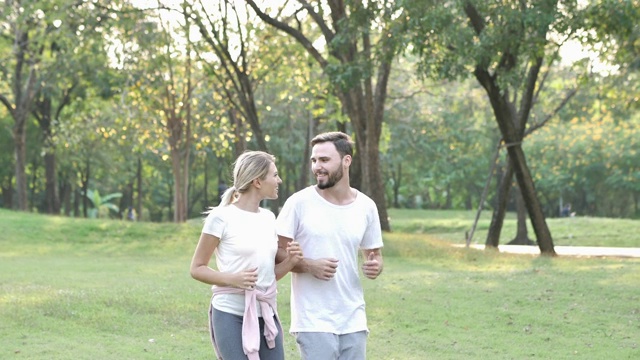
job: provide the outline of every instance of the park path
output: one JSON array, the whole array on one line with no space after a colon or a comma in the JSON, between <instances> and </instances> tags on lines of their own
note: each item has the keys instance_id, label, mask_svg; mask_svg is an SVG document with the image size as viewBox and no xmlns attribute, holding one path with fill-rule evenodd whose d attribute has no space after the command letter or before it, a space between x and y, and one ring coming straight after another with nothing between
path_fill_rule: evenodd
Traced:
<instances>
[{"instance_id":1,"label":"park path","mask_svg":"<svg viewBox=\"0 0 640 360\"><path fill-rule=\"evenodd\" d=\"M626 247L622 248L602 247L574 246L555 246L554 248L556 253L561 256L601 257L623 257L640 258L640 248L636 248ZM498 250L501 252L519 254L531 254L533 255L540 254L540 250L538 246L520 245L499 245ZM470 247L477 249L483 249L486 247L481 244L471 244ZM464 244L457 244L456 246L464 247Z\"/></svg>"}]
</instances>

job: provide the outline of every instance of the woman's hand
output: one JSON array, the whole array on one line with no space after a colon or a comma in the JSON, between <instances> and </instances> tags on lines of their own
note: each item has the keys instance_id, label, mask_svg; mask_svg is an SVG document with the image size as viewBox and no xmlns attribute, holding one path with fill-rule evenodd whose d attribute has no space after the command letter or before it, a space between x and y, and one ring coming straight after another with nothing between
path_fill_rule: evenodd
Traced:
<instances>
[{"instance_id":1,"label":"woman's hand","mask_svg":"<svg viewBox=\"0 0 640 360\"><path fill-rule=\"evenodd\" d=\"M294 265L298 263L304 258L302 250L299 243L295 241L290 241L287 245L286 252L287 250L287 260L293 265Z\"/></svg>"},{"instance_id":2,"label":"woman's hand","mask_svg":"<svg viewBox=\"0 0 640 360\"><path fill-rule=\"evenodd\" d=\"M256 284L258 277L257 268L252 269L248 269L237 273L231 274L230 281L230 286L238 288L247 290L251 290L255 289Z\"/></svg>"}]
</instances>

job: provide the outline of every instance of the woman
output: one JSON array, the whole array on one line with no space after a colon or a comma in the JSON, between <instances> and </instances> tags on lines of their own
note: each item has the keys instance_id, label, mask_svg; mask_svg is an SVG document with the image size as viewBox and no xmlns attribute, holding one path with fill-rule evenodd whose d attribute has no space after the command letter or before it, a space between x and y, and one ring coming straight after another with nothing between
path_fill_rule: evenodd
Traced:
<instances>
[{"instance_id":1,"label":"woman","mask_svg":"<svg viewBox=\"0 0 640 360\"><path fill-rule=\"evenodd\" d=\"M292 241L287 248L287 258L279 264L275 264L278 241L275 228L275 215L270 211L259 206L263 199L277 199L279 185L282 181L278 175L274 156L261 151L250 151L244 153L236 160L233 173L233 185L224 192L219 206L209 211L191 263L190 271L193 278L213 286L213 295L209 312L211 336L215 350L220 359L229 360L247 359L282 360L284 356L282 328L276 310L276 283L303 258L299 245ZM208 266L214 252L217 271Z\"/></svg>"}]
</instances>

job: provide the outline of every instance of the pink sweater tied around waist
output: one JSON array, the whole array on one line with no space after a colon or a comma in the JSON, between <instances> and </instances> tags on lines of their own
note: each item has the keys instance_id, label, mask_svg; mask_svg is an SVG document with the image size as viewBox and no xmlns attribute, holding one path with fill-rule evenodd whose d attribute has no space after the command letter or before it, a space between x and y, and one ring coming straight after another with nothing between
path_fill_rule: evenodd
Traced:
<instances>
[{"instance_id":1,"label":"pink sweater tied around waist","mask_svg":"<svg viewBox=\"0 0 640 360\"><path fill-rule=\"evenodd\" d=\"M264 329L264 335L269 348L275 348L275 339L278 334L278 329L274 320L274 316L280 322L277 312L276 298L277 294L277 286L275 282L265 291L261 291L257 289L251 290L247 290L231 287L213 287L213 297L222 294L245 294L245 304L242 328L242 339L243 349L249 360L259 360L259 355L258 353L260 346L259 321L256 306L256 302L260 307L263 319L265 324ZM211 329L211 337L214 347L217 351L217 347L213 333L213 329ZM212 313L212 309L210 309L210 317Z\"/></svg>"}]
</instances>

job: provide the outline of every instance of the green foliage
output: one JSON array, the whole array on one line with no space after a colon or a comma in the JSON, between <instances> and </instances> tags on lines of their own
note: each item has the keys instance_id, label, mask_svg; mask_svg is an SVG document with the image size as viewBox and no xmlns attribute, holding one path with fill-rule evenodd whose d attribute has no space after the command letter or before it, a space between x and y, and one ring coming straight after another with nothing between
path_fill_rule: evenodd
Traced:
<instances>
[{"instance_id":1,"label":"green foliage","mask_svg":"<svg viewBox=\"0 0 640 360\"><path fill-rule=\"evenodd\" d=\"M615 63L635 71L640 70L640 26L638 22L640 15L640 0L627 0L623 1L613 0L597 1L593 6L589 6L584 14L586 26L594 30L593 32L581 34L583 43L587 44L596 49L609 55L602 57L604 61L610 61L613 56Z\"/></svg>"},{"instance_id":2,"label":"green foliage","mask_svg":"<svg viewBox=\"0 0 640 360\"><path fill-rule=\"evenodd\" d=\"M486 16L487 32L479 38L472 32L461 1L348 2L351 17L341 22L337 36L322 51L340 53L361 36L368 33L374 46L372 55L359 52L353 62L344 62L327 53L330 64L325 73L295 40L280 35L248 12L245 27L228 29L231 39L243 30L247 36L247 70L255 90L255 104L270 152L275 153L284 181L279 202L309 182L306 150L309 133L349 126L347 116L328 84L347 88L372 75L372 69L388 56L381 34L387 32L396 46L407 50L393 65L380 147L388 205L403 207L475 209L490 166L489 161L498 140L490 109L479 87L470 81L420 81L413 70L418 63L424 75L457 79L473 72L473 61L480 59L496 70L504 48L513 46L527 57L542 54L536 35L549 22L553 35L545 52L549 60L544 66L556 66L558 60L552 56L558 44L575 36L585 45L601 46L599 52L620 71L586 80L581 74L589 59L571 68L552 68L529 119L531 124L542 122L568 90L580 85L580 90L550 127L525 139L527 161L536 176L536 187L548 215L556 214L560 200L571 203L579 215L639 217L637 116L638 103L637 1L561 2L555 10L544 8L548 2L526 1L523 13L509 1L473 1ZM11 23L29 27L31 61L37 61L40 91L57 105L74 83L71 100L52 125L51 143L46 142L32 117L27 124L27 177L31 210L44 211L46 181L42 155L54 145L59 189L70 189L71 197L65 207L75 208L73 194L88 179L90 188L109 193L120 192L128 203L139 160L142 164L142 220L163 221L170 219L174 208L169 148L162 123L165 110L159 99L164 93L169 59L178 68L184 68L183 27L172 21L170 35L161 31L157 19L183 19L180 10L141 10L126 2L95 3L57 0L23 2L21 14L8 6L1 8L0 65L0 94L11 94L14 64ZM223 95L232 83L220 80L220 61L202 41L192 44L201 56L193 61L192 127L189 195L191 216L196 216L215 199L217 179L229 180L229 167L238 148L256 148L256 140L246 124L237 134L228 110L233 105ZM0 182L7 195L15 186L15 168L11 118L5 106L0 111ZM311 39L320 39L323 33L310 19L300 15L296 26ZM514 73L504 81L513 85L523 78L514 64ZM169 52L163 51L168 35L175 36ZM224 20L215 11L209 13L213 22ZM328 8L312 5L326 17ZM582 28L593 28L592 32L577 32ZM186 79L178 70L175 78ZM179 83L172 91L183 91Z\"/></svg>"},{"instance_id":3,"label":"green foliage","mask_svg":"<svg viewBox=\"0 0 640 360\"><path fill-rule=\"evenodd\" d=\"M566 123L553 123L533 134L525 143L527 150L536 161L531 162L531 167L536 180L537 189L547 201L550 212L555 209L559 200L572 203L572 207L580 214L618 216L630 217L639 215L637 201L640 196L640 164L638 160L640 149L639 117L619 108L610 106L611 102L603 100L600 95L592 94L591 106L585 106L589 101L582 102L583 110L572 112L578 116L565 119Z\"/></svg>"},{"instance_id":4,"label":"green foliage","mask_svg":"<svg viewBox=\"0 0 640 360\"><path fill-rule=\"evenodd\" d=\"M391 105L386 114L388 136L384 143L383 160L389 202L395 207L452 208L469 208L476 205L490 167L489 160L492 156L497 140L492 133L496 131L486 107L483 93L469 82L458 83L446 81L430 83L419 83L413 77L412 63L406 59L398 63L395 77L390 86Z\"/></svg>"},{"instance_id":5,"label":"green foliage","mask_svg":"<svg viewBox=\"0 0 640 360\"><path fill-rule=\"evenodd\" d=\"M88 189L86 197L92 202L93 208L89 210L88 214L90 218L94 218L101 217L101 214L105 213L106 210L107 214L109 210L115 213L119 213L119 207L108 201L122 197L122 193L113 193L101 196L98 190L94 190Z\"/></svg>"},{"instance_id":6,"label":"green foliage","mask_svg":"<svg viewBox=\"0 0 640 360\"><path fill-rule=\"evenodd\" d=\"M489 69L491 73L496 73L503 83L503 88L516 85L524 80L520 70L532 59L542 55L548 43L546 36L550 29L560 37L567 36L573 31L570 19L580 18L574 1L529 1L516 5L509 1L478 1L474 2L460 1L447 2L429 1L403 1L402 5L406 8L409 15L408 28L411 33L412 48L420 58L419 73L431 78L440 78L453 79L470 76L476 66ZM477 29L481 29L481 35L477 35Z\"/></svg>"}]
</instances>

